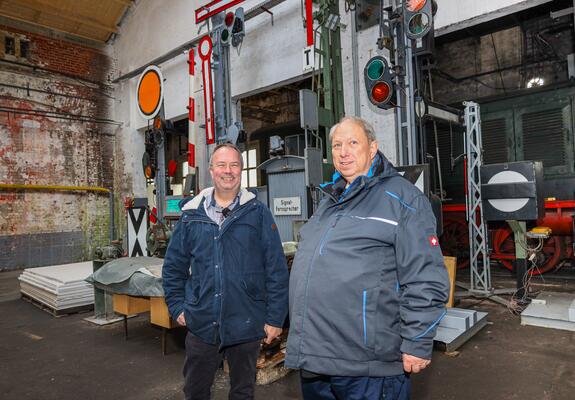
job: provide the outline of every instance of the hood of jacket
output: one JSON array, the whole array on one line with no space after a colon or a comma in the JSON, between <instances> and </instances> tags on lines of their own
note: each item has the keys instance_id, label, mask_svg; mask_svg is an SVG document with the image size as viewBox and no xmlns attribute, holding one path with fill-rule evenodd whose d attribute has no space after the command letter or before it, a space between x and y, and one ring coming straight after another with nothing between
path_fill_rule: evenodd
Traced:
<instances>
[{"instance_id":1,"label":"hood of jacket","mask_svg":"<svg viewBox=\"0 0 575 400\"><path fill-rule=\"evenodd\" d=\"M182 212L197 210L205 198L212 196L215 189L214 187L209 187L204 189L194 197L185 198L179 202L179 206ZM239 195L240 198L238 206L241 206L252 200L256 198L256 195L244 188L240 188Z\"/></svg>"}]
</instances>

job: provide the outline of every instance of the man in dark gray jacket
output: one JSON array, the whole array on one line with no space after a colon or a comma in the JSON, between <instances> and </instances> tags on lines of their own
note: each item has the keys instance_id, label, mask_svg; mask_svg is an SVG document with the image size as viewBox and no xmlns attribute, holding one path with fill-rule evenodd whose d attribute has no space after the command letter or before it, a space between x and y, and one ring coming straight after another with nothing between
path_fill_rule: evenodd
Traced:
<instances>
[{"instance_id":1,"label":"man in dark gray jacket","mask_svg":"<svg viewBox=\"0 0 575 400\"><path fill-rule=\"evenodd\" d=\"M449 291L449 280L436 234L436 222L428 200L415 186L399 175L382 153L378 151L373 128L361 118L345 117L330 132L334 165L337 171L332 182L322 185L324 197L317 210L300 232L301 238L290 276L290 328L285 366L301 369L303 394L305 399L409 399L410 387L409 374L419 372L429 364L436 326L444 315Z\"/></svg>"}]
</instances>

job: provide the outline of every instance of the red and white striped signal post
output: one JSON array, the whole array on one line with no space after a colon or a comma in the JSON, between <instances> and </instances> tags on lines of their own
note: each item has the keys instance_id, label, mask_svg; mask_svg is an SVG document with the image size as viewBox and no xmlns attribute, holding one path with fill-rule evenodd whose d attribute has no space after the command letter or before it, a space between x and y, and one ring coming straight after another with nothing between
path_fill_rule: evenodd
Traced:
<instances>
[{"instance_id":1,"label":"red and white striped signal post","mask_svg":"<svg viewBox=\"0 0 575 400\"><path fill-rule=\"evenodd\" d=\"M192 47L189 52L189 103L188 107L189 115L188 113L189 123L188 146L188 174L195 174L196 163L195 152L196 135L197 127L195 120L195 107L194 94L195 90L194 86L195 74L195 52Z\"/></svg>"},{"instance_id":2,"label":"red and white striped signal post","mask_svg":"<svg viewBox=\"0 0 575 400\"><path fill-rule=\"evenodd\" d=\"M210 35L206 35L199 41L199 55L202 62L202 74L204 90L205 121L206 131L206 144L215 144L214 112L213 107L213 100L212 77L211 69L212 41Z\"/></svg>"}]
</instances>

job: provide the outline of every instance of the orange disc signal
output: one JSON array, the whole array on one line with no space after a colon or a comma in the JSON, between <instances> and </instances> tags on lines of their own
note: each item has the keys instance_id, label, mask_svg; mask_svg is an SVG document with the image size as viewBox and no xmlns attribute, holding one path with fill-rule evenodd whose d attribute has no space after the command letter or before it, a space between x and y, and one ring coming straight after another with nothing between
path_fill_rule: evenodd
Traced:
<instances>
[{"instance_id":1,"label":"orange disc signal","mask_svg":"<svg viewBox=\"0 0 575 400\"><path fill-rule=\"evenodd\" d=\"M137 87L137 93L138 109L142 117L146 119L153 119L158 113L160 111L163 100L164 87L163 84L163 77L160 70L157 66L151 65L146 68L140 77Z\"/></svg>"}]
</instances>

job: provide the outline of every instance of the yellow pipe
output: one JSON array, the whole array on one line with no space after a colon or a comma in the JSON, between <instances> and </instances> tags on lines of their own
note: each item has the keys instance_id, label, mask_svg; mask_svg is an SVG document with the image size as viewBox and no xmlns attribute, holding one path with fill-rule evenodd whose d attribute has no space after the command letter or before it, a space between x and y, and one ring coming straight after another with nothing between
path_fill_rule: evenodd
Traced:
<instances>
[{"instance_id":1,"label":"yellow pipe","mask_svg":"<svg viewBox=\"0 0 575 400\"><path fill-rule=\"evenodd\" d=\"M18 184L0 184L0 189L21 189L25 190L29 189L34 190L52 190L75 191L89 191L111 193L110 189L105 188L101 187L77 186L48 185L40 185Z\"/></svg>"}]
</instances>

